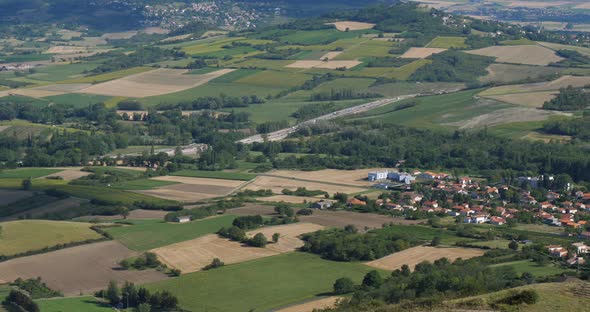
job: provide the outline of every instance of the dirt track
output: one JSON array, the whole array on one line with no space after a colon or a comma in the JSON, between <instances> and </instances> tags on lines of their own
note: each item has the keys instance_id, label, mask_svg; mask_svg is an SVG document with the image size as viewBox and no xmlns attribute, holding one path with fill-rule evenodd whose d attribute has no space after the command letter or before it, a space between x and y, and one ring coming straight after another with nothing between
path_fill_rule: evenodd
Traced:
<instances>
[{"instance_id":1,"label":"dirt track","mask_svg":"<svg viewBox=\"0 0 590 312\"><path fill-rule=\"evenodd\" d=\"M50 287L61 291L66 295L77 295L81 292L90 293L105 288L111 279L120 282L128 281L136 283L143 283L164 280L167 276L154 270L136 271L118 270L117 262L137 254L115 241L108 241L63 249L48 253L15 259L0 263L0 283L12 281L19 277L24 278L33 278L40 277Z\"/></svg>"}]
</instances>

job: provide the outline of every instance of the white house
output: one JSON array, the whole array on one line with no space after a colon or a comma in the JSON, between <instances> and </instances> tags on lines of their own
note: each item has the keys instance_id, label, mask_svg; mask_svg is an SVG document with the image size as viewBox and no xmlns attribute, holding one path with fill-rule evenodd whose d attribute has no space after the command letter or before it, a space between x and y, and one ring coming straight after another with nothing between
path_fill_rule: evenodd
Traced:
<instances>
[{"instance_id":1,"label":"white house","mask_svg":"<svg viewBox=\"0 0 590 312\"><path fill-rule=\"evenodd\" d=\"M176 221L179 223L184 223L189 222L191 221L191 217L189 216L180 216L176 218Z\"/></svg>"},{"instance_id":2,"label":"white house","mask_svg":"<svg viewBox=\"0 0 590 312\"><path fill-rule=\"evenodd\" d=\"M590 252L590 247L586 245L582 242L578 242L580 243L575 243L571 245L577 249L577 254L585 254L589 252Z\"/></svg>"},{"instance_id":3,"label":"white house","mask_svg":"<svg viewBox=\"0 0 590 312\"><path fill-rule=\"evenodd\" d=\"M387 171L376 171L374 172L369 172L368 175L368 179L369 181L386 180L388 177L389 172Z\"/></svg>"}]
</instances>

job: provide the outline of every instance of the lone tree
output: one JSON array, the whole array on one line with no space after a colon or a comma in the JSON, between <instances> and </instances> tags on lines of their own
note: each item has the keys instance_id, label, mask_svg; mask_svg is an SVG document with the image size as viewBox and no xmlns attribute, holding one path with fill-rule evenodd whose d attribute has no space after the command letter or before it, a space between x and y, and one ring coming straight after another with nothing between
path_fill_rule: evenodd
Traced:
<instances>
[{"instance_id":1,"label":"lone tree","mask_svg":"<svg viewBox=\"0 0 590 312\"><path fill-rule=\"evenodd\" d=\"M280 233L274 233L272 237L273 242L276 243L278 242L280 237ZM1 235L1 231L0 233Z\"/></svg>"},{"instance_id":2,"label":"lone tree","mask_svg":"<svg viewBox=\"0 0 590 312\"><path fill-rule=\"evenodd\" d=\"M436 236L432 239L431 244L431 246L436 246L440 245L441 241L441 237L440 236Z\"/></svg>"},{"instance_id":3,"label":"lone tree","mask_svg":"<svg viewBox=\"0 0 590 312\"><path fill-rule=\"evenodd\" d=\"M345 294L354 291L354 282L349 278L344 277L336 280L333 286L334 292L336 294Z\"/></svg>"},{"instance_id":4,"label":"lone tree","mask_svg":"<svg viewBox=\"0 0 590 312\"><path fill-rule=\"evenodd\" d=\"M261 233L257 233L250 241L250 245L254 246L255 247L261 247L261 248L265 247L268 242L266 237Z\"/></svg>"},{"instance_id":5,"label":"lone tree","mask_svg":"<svg viewBox=\"0 0 590 312\"><path fill-rule=\"evenodd\" d=\"M117 305L120 301L120 297L119 292L120 294L119 288L116 282L112 280L109 283L105 296L111 305Z\"/></svg>"},{"instance_id":6,"label":"lone tree","mask_svg":"<svg viewBox=\"0 0 590 312\"><path fill-rule=\"evenodd\" d=\"M120 213L123 217L125 220L129 216L129 212L130 213L128 208L123 206L123 207L120 208Z\"/></svg>"},{"instance_id":7,"label":"lone tree","mask_svg":"<svg viewBox=\"0 0 590 312\"><path fill-rule=\"evenodd\" d=\"M363 280L362 285L367 287L374 288L378 288L382 283L382 278L380 274L375 270L373 270L368 273L365 276Z\"/></svg>"},{"instance_id":8,"label":"lone tree","mask_svg":"<svg viewBox=\"0 0 590 312\"><path fill-rule=\"evenodd\" d=\"M23 190L30 190L32 187L32 180L30 176L28 179L26 179L22 180L21 185Z\"/></svg>"},{"instance_id":9,"label":"lone tree","mask_svg":"<svg viewBox=\"0 0 590 312\"><path fill-rule=\"evenodd\" d=\"M517 242L515 241L511 241L508 246L511 250L516 250L514 251L518 250L519 246Z\"/></svg>"}]
</instances>

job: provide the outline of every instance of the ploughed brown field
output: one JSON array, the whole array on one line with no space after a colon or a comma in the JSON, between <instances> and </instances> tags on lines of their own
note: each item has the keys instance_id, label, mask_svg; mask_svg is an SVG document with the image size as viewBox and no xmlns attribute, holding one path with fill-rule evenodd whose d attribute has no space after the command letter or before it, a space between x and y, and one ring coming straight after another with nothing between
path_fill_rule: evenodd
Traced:
<instances>
[{"instance_id":1,"label":"ploughed brown field","mask_svg":"<svg viewBox=\"0 0 590 312\"><path fill-rule=\"evenodd\" d=\"M174 182L180 183L148 190L134 191L137 192L161 198L179 201L182 202L195 202L207 199L228 195L245 182L241 181L201 178L181 177L171 176L163 176L161 177L153 178L153 180Z\"/></svg>"},{"instance_id":2,"label":"ploughed brown field","mask_svg":"<svg viewBox=\"0 0 590 312\"><path fill-rule=\"evenodd\" d=\"M484 251L480 249L468 248L441 248L422 246L418 246L401 251L367 263L366 264L372 267L385 270L392 270L400 269L405 264L409 266L412 271L416 265L424 261L434 262L434 261L442 258L446 258L453 261L459 258L468 259L484 255Z\"/></svg>"},{"instance_id":3,"label":"ploughed brown field","mask_svg":"<svg viewBox=\"0 0 590 312\"><path fill-rule=\"evenodd\" d=\"M114 241L108 241L74 247L37 255L14 259L0 263L0 284L11 282L20 277L25 279L40 277L50 288L62 291L66 295L77 295L81 292L86 294L105 288L111 279L120 282L128 281L140 284L167 279L166 275L154 270L136 271L120 270L118 263L122 260L138 254L130 250L118 242Z\"/></svg>"}]
</instances>

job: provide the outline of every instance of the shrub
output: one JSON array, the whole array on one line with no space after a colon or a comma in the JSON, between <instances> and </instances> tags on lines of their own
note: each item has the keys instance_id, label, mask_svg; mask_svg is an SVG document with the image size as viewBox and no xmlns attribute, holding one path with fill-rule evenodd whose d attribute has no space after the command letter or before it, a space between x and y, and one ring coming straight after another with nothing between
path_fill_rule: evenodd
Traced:
<instances>
[{"instance_id":1,"label":"shrub","mask_svg":"<svg viewBox=\"0 0 590 312\"><path fill-rule=\"evenodd\" d=\"M212 262L208 265L204 267L203 266L203 270L208 270L218 268L224 266L224 262L223 262L218 258L214 258Z\"/></svg>"},{"instance_id":2,"label":"shrub","mask_svg":"<svg viewBox=\"0 0 590 312\"><path fill-rule=\"evenodd\" d=\"M524 304L533 304L537 302L539 298L538 293L534 290L522 290L520 291L511 291L508 296L499 300L494 303L498 304L517 305Z\"/></svg>"},{"instance_id":3,"label":"shrub","mask_svg":"<svg viewBox=\"0 0 590 312\"><path fill-rule=\"evenodd\" d=\"M333 286L334 292L334 293L339 295L342 294L350 293L350 292L354 291L354 282L349 278L343 277L345 278L341 278L337 279Z\"/></svg>"}]
</instances>

